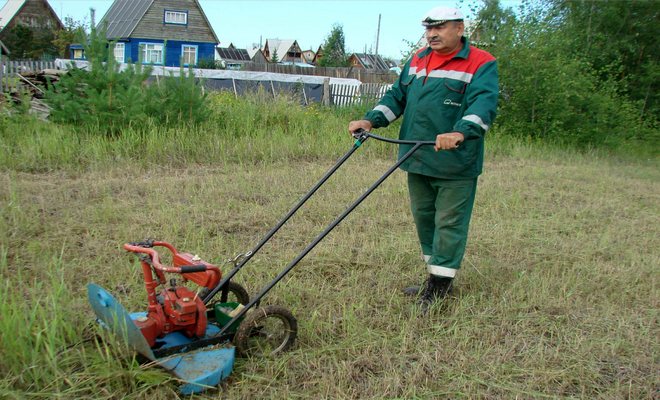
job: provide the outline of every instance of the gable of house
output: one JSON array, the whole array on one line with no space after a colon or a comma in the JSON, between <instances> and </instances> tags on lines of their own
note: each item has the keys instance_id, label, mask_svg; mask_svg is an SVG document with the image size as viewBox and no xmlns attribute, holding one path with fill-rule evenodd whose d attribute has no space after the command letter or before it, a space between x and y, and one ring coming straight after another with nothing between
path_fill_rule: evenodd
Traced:
<instances>
[{"instance_id":1,"label":"gable of house","mask_svg":"<svg viewBox=\"0 0 660 400\"><path fill-rule=\"evenodd\" d=\"M64 27L61 21L57 15L46 0L8 0L6 4L0 10L0 33L7 28L11 28L19 24L25 26L33 28L47 28L55 30L63 29Z\"/></svg>"},{"instance_id":2,"label":"gable of house","mask_svg":"<svg viewBox=\"0 0 660 400\"><path fill-rule=\"evenodd\" d=\"M98 25L107 24L106 37L111 40L138 38L186 41L208 43L220 43L218 39L198 1L194 0L115 0L110 8Z\"/></svg>"},{"instance_id":3,"label":"gable of house","mask_svg":"<svg viewBox=\"0 0 660 400\"><path fill-rule=\"evenodd\" d=\"M302 51L296 40L267 39L263 51L263 55L268 61L272 60L274 54L277 54L278 61L303 62Z\"/></svg>"}]
</instances>

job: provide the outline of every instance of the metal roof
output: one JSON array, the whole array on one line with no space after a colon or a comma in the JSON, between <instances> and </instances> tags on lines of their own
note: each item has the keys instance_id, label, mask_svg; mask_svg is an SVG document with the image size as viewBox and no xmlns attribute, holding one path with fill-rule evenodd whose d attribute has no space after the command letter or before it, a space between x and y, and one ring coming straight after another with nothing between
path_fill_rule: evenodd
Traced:
<instances>
[{"instance_id":1,"label":"metal roof","mask_svg":"<svg viewBox=\"0 0 660 400\"><path fill-rule=\"evenodd\" d=\"M98 26L102 26L102 24L107 22L107 27L106 38L112 40L128 38L149 9L156 0L115 0L100 22ZM203 18L211 31L217 43L220 43L212 27L198 0L194 0L195 4L199 9Z\"/></svg>"},{"instance_id":2,"label":"metal roof","mask_svg":"<svg viewBox=\"0 0 660 400\"><path fill-rule=\"evenodd\" d=\"M128 38L149 8L152 4L154 0L115 0L98 25L99 27L107 23L106 37L109 39L115 39Z\"/></svg>"},{"instance_id":3,"label":"metal roof","mask_svg":"<svg viewBox=\"0 0 660 400\"><path fill-rule=\"evenodd\" d=\"M246 49L239 49L232 47L222 48L218 47L217 50L218 54L223 60L234 61L250 61L251 59Z\"/></svg>"},{"instance_id":4,"label":"metal roof","mask_svg":"<svg viewBox=\"0 0 660 400\"><path fill-rule=\"evenodd\" d=\"M369 69L388 70L390 66L384 61L380 55L375 55L360 53L354 53L364 67L365 69Z\"/></svg>"},{"instance_id":5,"label":"metal roof","mask_svg":"<svg viewBox=\"0 0 660 400\"><path fill-rule=\"evenodd\" d=\"M21 9L25 2L25 0L8 0L6 4L0 10L0 30L4 29L4 28L13 18L20 9Z\"/></svg>"}]
</instances>

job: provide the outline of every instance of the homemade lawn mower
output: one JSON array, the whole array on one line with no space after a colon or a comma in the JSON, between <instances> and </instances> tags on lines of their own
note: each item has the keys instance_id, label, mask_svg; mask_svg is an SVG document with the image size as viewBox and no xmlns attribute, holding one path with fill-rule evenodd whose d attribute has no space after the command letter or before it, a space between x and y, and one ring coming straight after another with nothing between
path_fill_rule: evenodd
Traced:
<instances>
[{"instance_id":1,"label":"homemade lawn mower","mask_svg":"<svg viewBox=\"0 0 660 400\"><path fill-rule=\"evenodd\" d=\"M352 148L336 162L314 186L251 251L238 255L233 261L234 268L223 277L219 268L189 253L180 253L170 243L159 241L148 241L124 244L124 249L137 255L140 260L147 293L148 306L146 312L129 313L103 288L91 282L88 286L88 299L100 323L120 337L133 349L148 360L168 370L185 383L179 388L182 394L195 393L216 385L231 373L236 350L243 355L268 355L285 351L293 345L297 335L297 321L286 308L274 305L259 307L262 298L285 276L322 240L406 160L422 146L436 144L432 141L408 141L385 138L360 130L353 135L356 139ZM295 213L368 138L409 146L409 151L400 159L322 232L291 262L251 300L245 289L231 280ZM157 247L163 247L170 251L173 266L163 266ZM194 291L172 279L167 281L166 274L179 275L183 283L190 282L200 287ZM230 293L235 298L228 302ZM219 301L213 300L220 293ZM160 292L155 290L162 285Z\"/></svg>"}]
</instances>

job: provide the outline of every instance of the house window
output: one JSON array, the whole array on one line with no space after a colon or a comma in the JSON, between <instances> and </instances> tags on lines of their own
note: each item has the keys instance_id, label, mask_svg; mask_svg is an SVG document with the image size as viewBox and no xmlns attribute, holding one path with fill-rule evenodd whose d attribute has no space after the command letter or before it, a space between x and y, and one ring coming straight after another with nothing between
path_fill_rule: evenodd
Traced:
<instances>
[{"instance_id":1,"label":"house window","mask_svg":"<svg viewBox=\"0 0 660 400\"><path fill-rule=\"evenodd\" d=\"M125 61L125 44L123 43L116 43L114 47L114 57L117 62L124 63Z\"/></svg>"},{"instance_id":2,"label":"house window","mask_svg":"<svg viewBox=\"0 0 660 400\"><path fill-rule=\"evenodd\" d=\"M187 25L187 21L188 13L185 11L171 11L165 10L164 18L164 22L170 24Z\"/></svg>"},{"instance_id":3,"label":"house window","mask_svg":"<svg viewBox=\"0 0 660 400\"><path fill-rule=\"evenodd\" d=\"M184 65L196 65L197 63L197 54L198 46L190 45L183 45L182 48L182 61Z\"/></svg>"},{"instance_id":4,"label":"house window","mask_svg":"<svg viewBox=\"0 0 660 400\"><path fill-rule=\"evenodd\" d=\"M142 55L143 63L163 64L163 44L155 43L141 43L142 51Z\"/></svg>"},{"instance_id":5,"label":"house window","mask_svg":"<svg viewBox=\"0 0 660 400\"><path fill-rule=\"evenodd\" d=\"M83 59L84 57L84 50L82 49L73 49L73 59Z\"/></svg>"}]
</instances>

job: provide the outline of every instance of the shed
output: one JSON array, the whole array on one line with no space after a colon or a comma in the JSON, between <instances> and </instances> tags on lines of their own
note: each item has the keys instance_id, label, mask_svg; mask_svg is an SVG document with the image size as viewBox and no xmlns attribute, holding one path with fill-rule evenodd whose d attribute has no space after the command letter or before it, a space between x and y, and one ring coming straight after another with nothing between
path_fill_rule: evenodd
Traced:
<instances>
[{"instance_id":1,"label":"shed","mask_svg":"<svg viewBox=\"0 0 660 400\"><path fill-rule=\"evenodd\" d=\"M370 70L389 70L390 66L383 59L380 55L374 55L362 53L353 53L349 58L349 62L352 67L356 68L360 68Z\"/></svg>"},{"instance_id":2,"label":"shed","mask_svg":"<svg viewBox=\"0 0 660 400\"><path fill-rule=\"evenodd\" d=\"M243 64L251 61L250 57L248 53L247 49L242 49L236 48L232 43L227 47L220 47L216 48L217 53L219 58L225 65L226 69L240 69Z\"/></svg>"}]
</instances>

